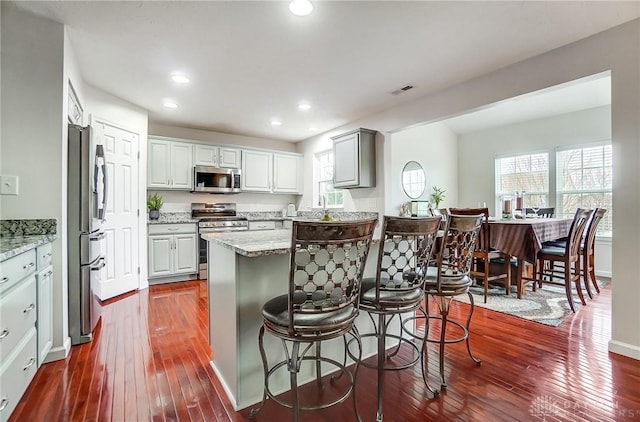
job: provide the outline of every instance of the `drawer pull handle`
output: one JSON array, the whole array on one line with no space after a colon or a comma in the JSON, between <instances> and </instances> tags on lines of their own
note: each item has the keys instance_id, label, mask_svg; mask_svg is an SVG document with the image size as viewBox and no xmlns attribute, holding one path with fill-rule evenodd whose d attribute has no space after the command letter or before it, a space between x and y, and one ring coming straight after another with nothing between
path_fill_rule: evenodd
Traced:
<instances>
[{"instance_id":1,"label":"drawer pull handle","mask_svg":"<svg viewBox=\"0 0 640 422\"><path fill-rule=\"evenodd\" d=\"M8 405L9 403L9 401L7 397L3 397L0 401L0 411L4 410Z\"/></svg>"},{"instance_id":2,"label":"drawer pull handle","mask_svg":"<svg viewBox=\"0 0 640 422\"><path fill-rule=\"evenodd\" d=\"M26 366L23 367L23 371L26 371L32 366L36 363L36 359L32 357L29 360L29 361Z\"/></svg>"},{"instance_id":3,"label":"drawer pull handle","mask_svg":"<svg viewBox=\"0 0 640 422\"><path fill-rule=\"evenodd\" d=\"M48 258L52 256L52 253L50 252L48 253L44 255L43 254L43 259L44 259Z\"/></svg>"},{"instance_id":4,"label":"drawer pull handle","mask_svg":"<svg viewBox=\"0 0 640 422\"><path fill-rule=\"evenodd\" d=\"M30 268L36 265L32 262L23 266L23 270L24 268L25 270Z\"/></svg>"},{"instance_id":5,"label":"drawer pull handle","mask_svg":"<svg viewBox=\"0 0 640 422\"><path fill-rule=\"evenodd\" d=\"M166 230L171 231L177 231L180 229L176 228L169 228Z\"/></svg>"},{"instance_id":6,"label":"drawer pull handle","mask_svg":"<svg viewBox=\"0 0 640 422\"><path fill-rule=\"evenodd\" d=\"M53 273L52 271L48 271L45 275L45 277L48 277L52 275Z\"/></svg>"},{"instance_id":7,"label":"drawer pull handle","mask_svg":"<svg viewBox=\"0 0 640 422\"><path fill-rule=\"evenodd\" d=\"M0 335L0 339L3 339L9 335L10 333L9 329L4 329Z\"/></svg>"},{"instance_id":8,"label":"drawer pull handle","mask_svg":"<svg viewBox=\"0 0 640 422\"><path fill-rule=\"evenodd\" d=\"M35 304L31 303L28 307L23 310L23 314L24 312L25 314L29 312L34 309L35 309Z\"/></svg>"},{"instance_id":9,"label":"drawer pull handle","mask_svg":"<svg viewBox=\"0 0 640 422\"><path fill-rule=\"evenodd\" d=\"M4 277L0 280L0 284L3 284L9 281L9 278L8 277Z\"/></svg>"}]
</instances>

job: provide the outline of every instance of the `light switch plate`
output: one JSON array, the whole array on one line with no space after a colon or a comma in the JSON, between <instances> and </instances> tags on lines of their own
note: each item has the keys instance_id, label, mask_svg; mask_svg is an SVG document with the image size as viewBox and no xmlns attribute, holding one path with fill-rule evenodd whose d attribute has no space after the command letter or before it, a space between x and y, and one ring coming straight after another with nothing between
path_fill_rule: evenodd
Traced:
<instances>
[{"instance_id":1,"label":"light switch plate","mask_svg":"<svg viewBox=\"0 0 640 422\"><path fill-rule=\"evenodd\" d=\"M18 195L19 190L18 187L18 176L12 175L2 175L0 178L0 194L5 195Z\"/></svg>"}]
</instances>

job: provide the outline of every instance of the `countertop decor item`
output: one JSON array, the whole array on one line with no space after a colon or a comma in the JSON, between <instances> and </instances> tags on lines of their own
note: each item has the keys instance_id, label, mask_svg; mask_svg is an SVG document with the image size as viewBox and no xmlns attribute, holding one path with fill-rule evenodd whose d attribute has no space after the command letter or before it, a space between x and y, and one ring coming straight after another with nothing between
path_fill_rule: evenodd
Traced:
<instances>
[{"instance_id":1,"label":"countertop decor item","mask_svg":"<svg viewBox=\"0 0 640 422\"><path fill-rule=\"evenodd\" d=\"M433 186L433 191L430 196L431 201L435 204L435 208L438 209L439 207L440 202L442 202L445 198L445 190L437 187L438 186Z\"/></svg>"},{"instance_id":2,"label":"countertop decor item","mask_svg":"<svg viewBox=\"0 0 640 422\"><path fill-rule=\"evenodd\" d=\"M159 215L160 208L161 210L163 203L163 199L161 195L156 194L149 196L147 201L147 205L149 212L149 219L154 220L158 219L160 214Z\"/></svg>"}]
</instances>

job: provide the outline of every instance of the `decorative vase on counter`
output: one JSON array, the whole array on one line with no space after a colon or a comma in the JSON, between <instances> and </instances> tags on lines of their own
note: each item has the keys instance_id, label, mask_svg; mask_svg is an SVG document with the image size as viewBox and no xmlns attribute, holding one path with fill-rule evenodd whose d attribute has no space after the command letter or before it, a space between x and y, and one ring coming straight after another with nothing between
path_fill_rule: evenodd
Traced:
<instances>
[{"instance_id":1,"label":"decorative vase on counter","mask_svg":"<svg viewBox=\"0 0 640 422\"><path fill-rule=\"evenodd\" d=\"M149 213L149 219L152 220L156 220L159 218L160 212L159 210L150 210Z\"/></svg>"}]
</instances>

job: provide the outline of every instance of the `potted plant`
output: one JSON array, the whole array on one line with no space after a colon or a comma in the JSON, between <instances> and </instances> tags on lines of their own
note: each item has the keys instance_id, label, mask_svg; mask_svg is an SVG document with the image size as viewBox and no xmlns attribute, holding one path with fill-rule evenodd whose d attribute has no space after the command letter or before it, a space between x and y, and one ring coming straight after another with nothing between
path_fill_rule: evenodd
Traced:
<instances>
[{"instance_id":1,"label":"potted plant","mask_svg":"<svg viewBox=\"0 0 640 422\"><path fill-rule=\"evenodd\" d=\"M435 208L439 210L439 205L445 198L445 194L444 196L445 190L441 189L436 186L433 186L433 191L430 196L430 200L434 203L435 203Z\"/></svg>"},{"instance_id":2,"label":"potted plant","mask_svg":"<svg viewBox=\"0 0 640 422\"><path fill-rule=\"evenodd\" d=\"M147 201L147 205L149 212L149 218L152 220L157 220L159 217L159 212L163 204L163 199L161 195L155 194L148 197Z\"/></svg>"}]
</instances>

